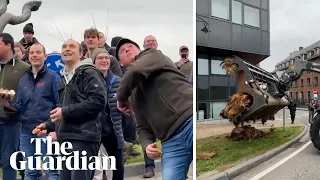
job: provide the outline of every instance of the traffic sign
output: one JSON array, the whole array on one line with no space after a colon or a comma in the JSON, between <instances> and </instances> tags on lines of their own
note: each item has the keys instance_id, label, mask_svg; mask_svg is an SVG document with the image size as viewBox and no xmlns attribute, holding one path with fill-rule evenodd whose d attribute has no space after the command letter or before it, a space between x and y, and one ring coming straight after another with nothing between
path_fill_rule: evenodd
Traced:
<instances>
[{"instance_id":1,"label":"traffic sign","mask_svg":"<svg viewBox=\"0 0 320 180\"><path fill-rule=\"evenodd\" d=\"M313 91L314 96L314 100L318 100L318 91L319 90L315 89Z\"/></svg>"},{"instance_id":2,"label":"traffic sign","mask_svg":"<svg viewBox=\"0 0 320 180\"><path fill-rule=\"evenodd\" d=\"M59 53L51 53L49 54L48 54L47 58L45 62L46 62L48 68L56 72L61 75L62 73L63 68L64 70L64 62L62 61L61 54Z\"/></svg>"}]
</instances>

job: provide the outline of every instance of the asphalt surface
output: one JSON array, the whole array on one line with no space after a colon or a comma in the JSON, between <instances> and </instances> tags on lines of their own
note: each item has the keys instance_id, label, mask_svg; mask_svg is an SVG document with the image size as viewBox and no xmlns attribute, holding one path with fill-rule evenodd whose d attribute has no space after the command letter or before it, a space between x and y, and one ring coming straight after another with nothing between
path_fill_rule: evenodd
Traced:
<instances>
[{"instance_id":1,"label":"asphalt surface","mask_svg":"<svg viewBox=\"0 0 320 180\"><path fill-rule=\"evenodd\" d=\"M283 152L254 168L239 176L233 179L238 180L320 180L320 152L314 148L310 140L308 131L305 136L297 143L292 146ZM297 111L296 118L297 116L296 123L301 123L308 124L308 111ZM276 115L276 120L281 120L282 116L282 110ZM287 118L290 118L288 111L286 113L286 122L291 121Z\"/></svg>"}]
</instances>

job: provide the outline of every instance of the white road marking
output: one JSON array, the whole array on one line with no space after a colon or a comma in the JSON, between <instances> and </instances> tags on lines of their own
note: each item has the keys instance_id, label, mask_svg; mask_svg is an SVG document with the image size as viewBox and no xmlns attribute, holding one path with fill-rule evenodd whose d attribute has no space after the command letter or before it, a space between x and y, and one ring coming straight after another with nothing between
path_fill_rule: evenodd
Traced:
<instances>
[{"instance_id":1,"label":"white road marking","mask_svg":"<svg viewBox=\"0 0 320 180\"><path fill-rule=\"evenodd\" d=\"M280 161L267 169L261 172L252 178L248 180L257 180L261 178L272 171L278 167L283 164L290 159L295 156L306 148L312 143L311 140L309 141L304 145L300 148L291 154L284 158Z\"/></svg>"}]
</instances>

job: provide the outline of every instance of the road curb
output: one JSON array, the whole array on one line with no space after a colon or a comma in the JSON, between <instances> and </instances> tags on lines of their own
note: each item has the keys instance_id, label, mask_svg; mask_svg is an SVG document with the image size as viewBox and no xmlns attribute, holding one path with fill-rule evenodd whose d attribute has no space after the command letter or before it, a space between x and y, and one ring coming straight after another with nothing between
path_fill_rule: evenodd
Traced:
<instances>
[{"instance_id":1,"label":"road curb","mask_svg":"<svg viewBox=\"0 0 320 180\"><path fill-rule=\"evenodd\" d=\"M307 125L304 125L304 129L302 133L301 133L296 137L290 141L274 149L256 157L242 163L231 168L226 170L227 171L220 172L212 176L203 178L203 179L201 177L201 176L196 179L206 180L230 180L253 168L277 155L287 149L295 143L299 141L307 132L308 128Z\"/></svg>"}]
</instances>

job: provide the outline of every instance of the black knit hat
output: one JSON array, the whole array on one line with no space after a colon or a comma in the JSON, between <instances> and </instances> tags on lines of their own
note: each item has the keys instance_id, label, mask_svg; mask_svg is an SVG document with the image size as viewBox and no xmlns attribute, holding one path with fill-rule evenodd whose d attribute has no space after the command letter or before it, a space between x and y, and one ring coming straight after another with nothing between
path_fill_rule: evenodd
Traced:
<instances>
[{"instance_id":1,"label":"black knit hat","mask_svg":"<svg viewBox=\"0 0 320 180\"><path fill-rule=\"evenodd\" d=\"M139 45L135 42L131 40L126 38L122 38L117 44L116 49L116 53L115 54L118 61L120 61L119 56L118 58L118 53L120 48L123 44L130 43L134 45L138 48L140 49Z\"/></svg>"},{"instance_id":2,"label":"black knit hat","mask_svg":"<svg viewBox=\"0 0 320 180\"><path fill-rule=\"evenodd\" d=\"M34 34L33 25L32 23L29 23L25 25L23 29L23 33L29 32L30 33Z\"/></svg>"}]
</instances>

